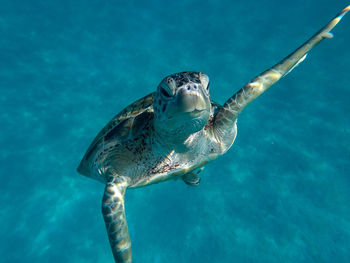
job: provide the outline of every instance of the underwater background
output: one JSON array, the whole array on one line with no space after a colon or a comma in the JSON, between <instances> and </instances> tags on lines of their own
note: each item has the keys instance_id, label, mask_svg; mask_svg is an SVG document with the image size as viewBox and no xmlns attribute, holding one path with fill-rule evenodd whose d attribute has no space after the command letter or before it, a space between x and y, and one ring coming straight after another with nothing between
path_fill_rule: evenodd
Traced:
<instances>
[{"instance_id":1,"label":"underwater background","mask_svg":"<svg viewBox=\"0 0 350 263\"><path fill-rule=\"evenodd\" d=\"M100 209L104 185L78 174L75 170L87 148L97 133L113 116L135 100L155 90L162 78L172 73L190 70L206 72L211 80L211 98L221 104L251 79L287 55L322 27L350 2L346 1L311 0L273 1L116 1L38 1L0 0L0 124L0 262L95 262L114 262ZM350 48L350 17L348 13L333 31L335 37L324 41L312 51L301 65L246 108L239 118L237 139L229 152L206 166L199 187L189 187L179 180L126 191L126 212L132 244L134 262L146 263L273 262L350 262Z\"/></svg>"}]
</instances>

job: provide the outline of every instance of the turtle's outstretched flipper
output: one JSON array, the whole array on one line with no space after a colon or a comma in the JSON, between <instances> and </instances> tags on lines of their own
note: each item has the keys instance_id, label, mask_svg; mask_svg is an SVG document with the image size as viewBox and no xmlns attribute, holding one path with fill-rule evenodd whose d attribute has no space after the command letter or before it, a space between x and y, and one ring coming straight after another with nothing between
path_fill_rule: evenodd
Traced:
<instances>
[{"instance_id":1,"label":"turtle's outstretched flipper","mask_svg":"<svg viewBox=\"0 0 350 263\"><path fill-rule=\"evenodd\" d=\"M350 9L350 4L325 26L306 42L292 53L280 62L253 79L226 102L223 107L216 116L214 125L217 130L222 133L228 129L233 129L235 125L235 121L240 113L248 104L259 96L271 86L292 70L305 59L308 52L321 41L326 38L332 38L333 36L331 32L330 32Z\"/></svg>"},{"instance_id":2,"label":"turtle's outstretched flipper","mask_svg":"<svg viewBox=\"0 0 350 263\"><path fill-rule=\"evenodd\" d=\"M124 194L128 184L124 181L116 183L112 182L107 183L104 194L102 204L102 211L105 222L110 243L114 257L116 263L132 263L131 248L131 244L129 236L127 224L125 216L124 201Z\"/></svg>"}]
</instances>

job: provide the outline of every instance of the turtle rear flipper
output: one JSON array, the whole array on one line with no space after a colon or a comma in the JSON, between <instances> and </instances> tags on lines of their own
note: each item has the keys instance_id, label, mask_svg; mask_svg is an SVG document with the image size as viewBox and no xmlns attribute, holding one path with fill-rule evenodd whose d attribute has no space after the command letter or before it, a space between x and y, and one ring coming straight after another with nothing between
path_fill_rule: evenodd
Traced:
<instances>
[{"instance_id":1,"label":"turtle rear flipper","mask_svg":"<svg viewBox=\"0 0 350 263\"><path fill-rule=\"evenodd\" d=\"M182 176L183 181L188 185L193 186L198 186L201 180L199 173L205 168L203 167L200 168L191 172L187 173L186 174Z\"/></svg>"},{"instance_id":2,"label":"turtle rear flipper","mask_svg":"<svg viewBox=\"0 0 350 263\"><path fill-rule=\"evenodd\" d=\"M106 226L108 235L114 258L117 263L132 263L131 244L128 231L127 222L125 217L124 200L124 196L127 185L127 181L123 181L118 183L112 182L107 183L104 194L102 204L102 211Z\"/></svg>"}]
</instances>

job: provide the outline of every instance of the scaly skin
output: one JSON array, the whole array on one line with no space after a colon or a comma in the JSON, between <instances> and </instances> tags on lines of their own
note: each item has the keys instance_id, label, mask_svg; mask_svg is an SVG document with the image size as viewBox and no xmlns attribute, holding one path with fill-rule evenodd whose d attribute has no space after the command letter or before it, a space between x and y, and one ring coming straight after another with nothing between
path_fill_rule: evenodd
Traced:
<instances>
[{"instance_id":1,"label":"scaly skin","mask_svg":"<svg viewBox=\"0 0 350 263\"><path fill-rule=\"evenodd\" d=\"M102 205L102 211L114 258L116 263L132 263L131 247L124 207L124 195L127 188L139 187L181 177L188 183L196 185L200 178L193 177L192 173L228 150L234 142L237 130L236 121L239 114L245 107L305 59L307 53L323 39L333 37L330 32L346 13L350 10L349 5L324 27L304 44L276 65L256 77L230 98L222 107L210 101L209 94L209 79L205 74L198 72L186 72L170 75L161 82L157 91L143 98L129 106L114 118L97 136L85 154L78 169L80 173L100 181L106 184Z\"/></svg>"},{"instance_id":2,"label":"scaly skin","mask_svg":"<svg viewBox=\"0 0 350 263\"><path fill-rule=\"evenodd\" d=\"M279 80L286 75L305 59L308 52L325 38L331 38L334 36L330 32L350 9L350 5L344 9L324 27L306 42L283 60L253 79L240 90L230 98L226 102L220 112L216 116L214 125L217 133L222 135L224 145L229 145L233 142L229 141L225 142L225 134L234 127L238 116L247 105L258 97Z\"/></svg>"},{"instance_id":3,"label":"scaly skin","mask_svg":"<svg viewBox=\"0 0 350 263\"><path fill-rule=\"evenodd\" d=\"M127 180L122 180L118 182L112 182L107 183L104 194L102 202L102 212L105 222L108 235L114 258L116 262L131 263L132 261L131 248L131 244L128 231L128 228L125 216L124 199L125 191L127 187Z\"/></svg>"}]
</instances>

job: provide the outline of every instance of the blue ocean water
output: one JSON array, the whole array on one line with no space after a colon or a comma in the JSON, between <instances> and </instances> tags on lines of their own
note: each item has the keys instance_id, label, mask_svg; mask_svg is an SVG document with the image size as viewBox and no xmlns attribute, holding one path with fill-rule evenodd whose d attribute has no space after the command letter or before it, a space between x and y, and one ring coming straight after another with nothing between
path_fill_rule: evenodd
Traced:
<instances>
[{"instance_id":1,"label":"blue ocean water","mask_svg":"<svg viewBox=\"0 0 350 263\"><path fill-rule=\"evenodd\" d=\"M161 79L168 74L189 70L202 71L210 75L212 100L222 103L252 78L284 57L324 25L350 2L321 0L269 1L96 1L26 1L0 1L0 118L1 122L0 181L0 262L113 262L101 212L101 201L104 185L77 174L76 168L92 139L112 117L130 103L154 90ZM334 39L324 41L311 52L306 61L249 106L239 117L237 141L228 153L208 165L201 175L200 187L189 187L179 180L128 191L126 195L126 210L133 250L134 262L170 263L201 262L350 262L350 102L350 14L334 30Z\"/></svg>"}]
</instances>

